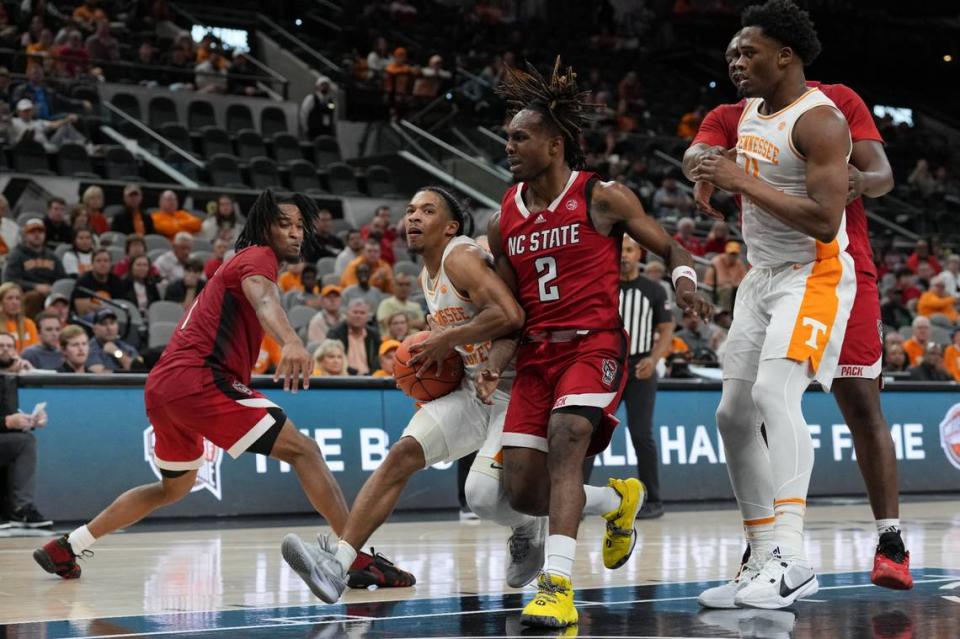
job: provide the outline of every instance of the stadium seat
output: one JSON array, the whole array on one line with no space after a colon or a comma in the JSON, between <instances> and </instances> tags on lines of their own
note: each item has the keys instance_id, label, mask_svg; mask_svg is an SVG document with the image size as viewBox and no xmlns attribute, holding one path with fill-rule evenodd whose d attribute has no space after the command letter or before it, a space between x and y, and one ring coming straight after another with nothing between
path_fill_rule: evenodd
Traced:
<instances>
[{"instance_id":1,"label":"stadium seat","mask_svg":"<svg viewBox=\"0 0 960 639\"><path fill-rule=\"evenodd\" d=\"M230 138L225 130L215 126L208 126L201 129L201 147L203 154L206 158L211 159L216 155L221 154L232 156L234 153Z\"/></svg>"},{"instance_id":2,"label":"stadium seat","mask_svg":"<svg viewBox=\"0 0 960 639\"><path fill-rule=\"evenodd\" d=\"M317 272L318 276L322 276L334 273L335 270L336 258L332 257L323 257L318 260L316 264Z\"/></svg>"},{"instance_id":3,"label":"stadium seat","mask_svg":"<svg viewBox=\"0 0 960 639\"><path fill-rule=\"evenodd\" d=\"M66 243L58 244L54 250L54 253L58 259L62 261L64 255L73 248L72 244Z\"/></svg>"},{"instance_id":4,"label":"stadium seat","mask_svg":"<svg viewBox=\"0 0 960 639\"><path fill-rule=\"evenodd\" d=\"M253 118L249 107L245 104L234 103L228 106L226 112L226 129L230 131L238 131L242 129L255 129Z\"/></svg>"},{"instance_id":5,"label":"stadium seat","mask_svg":"<svg viewBox=\"0 0 960 639\"><path fill-rule=\"evenodd\" d=\"M51 286L51 293L59 293L64 295L69 298L71 297L76 284L76 280L69 278L63 278L55 281Z\"/></svg>"},{"instance_id":6,"label":"stadium seat","mask_svg":"<svg viewBox=\"0 0 960 639\"><path fill-rule=\"evenodd\" d=\"M283 308L288 312L292 307L296 306L295 302L297 298L301 293L300 291L294 289L287 292L283 294L282 301Z\"/></svg>"},{"instance_id":7,"label":"stadium seat","mask_svg":"<svg viewBox=\"0 0 960 639\"><path fill-rule=\"evenodd\" d=\"M136 120L142 120L142 113L140 103L137 97L128 93L115 93L110 101L113 106Z\"/></svg>"},{"instance_id":8,"label":"stadium seat","mask_svg":"<svg viewBox=\"0 0 960 639\"><path fill-rule=\"evenodd\" d=\"M256 189L261 189L272 188L282 186L281 180L278 168L275 162L272 159L262 156L251 158L249 164L250 186Z\"/></svg>"},{"instance_id":9,"label":"stadium seat","mask_svg":"<svg viewBox=\"0 0 960 639\"><path fill-rule=\"evenodd\" d=\"M137 182L141 180L139 165L136 159L129 151L122 147L109 147L105 153L105 171L107 179Z\"/></svg>"},{"instance_id":10,"label":"stadium seat","mask_svg":"<svg viewBox=\"0 0 960 639\"><path fill-rule=\"evenodd\" d=\"M327 287L325 286L332 285L339 286L341 278L340 274L333 273L322 276L321 281L322 287Z\"/></svg>"},{"instance_id":11,"label":"stadium seat","mask_svg":"<svg viewBox=\"0 0 960 639\"><path fill-rule=\"evenodd\" d=\"M337 162L327 166L327 178L331 193L338 195L354 196L361 195L358 188L354 168L346 163Z\"/></svg>"},{"instance_id":12,"label":"stadium seat","mask_svg":"<svg viewBox=\"0 0 960 639\"><path fill-rule=\"evenodd\" d=\"M122 260L125 255L125 251L123 247L111 245L102 247L105 250L110 254L112 264L116 264L118 261Z\"/></svg>"},{"instance_id":13,"label":"stadium seat","mask_svg":"<svg viewBox=\"0 0 960 639\"><path fill-rule=\"evenodd\" d=\"M79 144L64 144L59 149L56 156L59 175L82 178L99 179L100 176L93 171L93 167L85 147Z\"/></svg>"},{"instance_id":14,"label":"stadium seat","mask_svg":"<svg viewBox=\"0 0 960 639\"><path fill-rule=\"evenodd\" d=\"M212 251L201 250L191 252L190 257L198 260L204 264L214 256Z\"/></svg>"},{"instance_id":15,"label":"stadium seat","mask_svg":"<svg viewBox=\"0 0 960 639\"><path fill-rule=\"evenodd\" d=\"M103 212L106 218L110 219L124 212L124 206L121 204L113 204L105 207Z\"/></svg>"},{"instance_id":16,"label":"stadium seat","mask_svg":"<svg viewBox=\"0 0 960 639\"><path fill-rule=\"evenodd\" d=\"M268 106L262 110L260 119L261 123L261 132L264 138L268 138L274 136L275 134L288 131L286 115L281 108Z\"/></svg>"},{"instance_id":17,"label":"stadium seat","mask_svg":"<svg viewBox=\"0 0 960 639\"><path fill-rule=\"evenodd\" d=\"M170 249L160 248L155 248L153 249L148 249L146 254L152 263L156 261L159 257L168 251Z\"/></svg>"},{"instance_id":18,"label":"stadium seat","mask_svg":"<svg viewBox=\"0 0 960 639\"><path fill-rule=\"evenodd\" d=\"M118 319L120 326L119 334L121 338L135 348L139 349L142 344L141 335L141 331L145 330L145 322L139 310L135 304L128 300L124 299L117 299L112 302L120 308L115 308L118 312ZM127 331L127 325L131 325L131 331Z\"/></svg>"},{"instance_id":19,"label":"stadium seat","mask_svg":"<svg viewBox=\"0 0 960 639\"><path fill-rule=\"evenodd\" d=\"M297 137L285 132L281 132L274 135L272 141L273 158L279 163L286 164L298 160L303 160L303 154Z\"/></svg>"},{"instance_id":20,"label":"stadium seat","mask_svg":"<svg viewBox=\"0 0 960 639\"><path fill-rule=\"evenodd\" d=\"M188 153L192 151L189 131L184 126L177 122L168 122L159 127L158 133L175 145Z\"/></svg>"},{"instance_id":21,"label":"stadium seat","mask_svg":"<svg viewBox=\"0 0 960 639\"><path fill-rule=\"evenodd\" d=\"M248 160L258 156L267 156L266 147L263 137L253 129L244 129L236 133L236 151L237 157L244 160Z\"/></svg>"},{"instance_id":22,"label":"stadium seat","mask_svg":"<svg viewBox=\"0 0 960 639\"><path fill-rule=\"evenodd\" d=\"M99 239L101 246L116 246L125 249L127 237L125 234L118 232L108 231L103 233L99 237Z\"/></svg>"},{"instance_id":23,"label":"stadium seat","mask_svg":"<svg viewBox=\"0 0 960 639\"><path fill-rule=\"evenodd\" d=\"M209 181L212 186L240 188L248 188L244 182L242 176L238 162L232 155L226 154L217 154L209 158L207 165L207 172L209 177Z\"/></svg>"},{"instance_id":24,"label":"stadium seat","mask_svg":"<svg viewBox=\"0 0 960 639\"><path fill-rule=\"evenodd\" d=\"M384 197L398 193L395 185L392 172L389 168L379 165L372 165L367 168L366 178L368 195L372 197Z\"/></svg>"},{"instance_id":25,"label":"stadium seat","mask_svg":"<svg viewBox=\"0 0 960 639\"><path fill-rule=\"evenodd\" d=\"M179 122L176 106L172 99L164 96L156 96L150 100L148 107L148 123L150 127L156 130L163 125L169 123L175 123Z\"/></svg>"},{"instance_id":26,"label":"stadium seat","mask_svg":"<svg viewBox=\"0 0 960 639\"><path fill-rule=\"evenodd\" d=\"M304 160L295 160L288 163L290 188L295 192L325 195L326 191L322 187L319 177L312 164Z\"/></svg>"},{"instance_id":27,"label":"stadium seat","mask_svg":"<svg viewBox=\"0 0 960 639\"><path fill-rule=\"evenodd\" d=\"M194 237L192 247L193 251L205 251L212 252L213 248L213 242L205 238L199 237Z\"/></svg>"},{"instance_id":28,"label":"stadium seat","mask_svg":"<svg viewBox=\"0 0 960 639\"><path fill-rule=\"evenodd\" d=\"M332 163L340 162L342 158L339 145L336 139L331 136L322 135L315 138L314 143L315 160L317 165L322 168Z\"/></svg>"},{"instance_id":29,"label":"stadium seat","mask_svg":"<svg viewBox=\"0 0 960 639\"><path fill-rule=\"evenodd\" d=\"M159 234L148 234L144 236L145 245L148 251L155 249L171 250L172 246L170 240L164 236Z\"/></svg>"},{"instance_id":30,"label":"stadium seat","mask_svg":"<svg viewBox=\"0 0 960 639\"><path fill-rule=\"evenodd\" d=\"M299 305L291 307L287 313L291 325L294 330L297 331L307 326L312 318L317 313L316 309L303 305Z\"/></svg>"},{"instance_id":31,"label":"stadium seat","mask_svg":"<svg viewBox=\"0 0 960 639\"><path fill-rule=\"evenodd\" d=\"M15 171L45 175L55 175L54 171L51 170L47 155L43 145L33 140L23 140L13 147L12 153L13 159L13 167Z\"/></svg>"},{"instance_id":32,"label":"stadium seat","mask_svg":"<svg viewBox=\"0 0 960 639\"><path fill-rule=\"evenodd\" d=\"M170 340L177 327L177 322L165 321L151 323L149 327L149 332L148 345L150 349L165 347Z\"/></svg>"},{"instance_id":33,"label":"stadium seat","mask_svg":"<svg viewBox=\"0 0 960 639\"><path fill-rule=\"evenodd\" d=\"M178 322L184 313L184 309L181 304L169 301L155 301L148 307L147 316L148 321L151 326L158 322Z\"/></svg>"},{"instance_id":34,"label":"stadium seat","mask_svg":"<svg viewBox=\"0 0 960 639\"><path fill-rule=\"evenodd\" d=\"M394 273L397 274L404 273L413 277L418 277L421 270L421 266L409 261L397 261L394 266Z\"/></svg>"},{"instance_id":35,"label":"stadium seat","mask_svg":"<svg viewBox=\"0 0 960 639\"><path fill-rule=\"evenodd\" d=\"M208 126L216 126L217 123L213 106L210 102L202 99L195 99L188 104L187 121L188 126L191 131L199 131Z\"/></svg>"}]
</instances>

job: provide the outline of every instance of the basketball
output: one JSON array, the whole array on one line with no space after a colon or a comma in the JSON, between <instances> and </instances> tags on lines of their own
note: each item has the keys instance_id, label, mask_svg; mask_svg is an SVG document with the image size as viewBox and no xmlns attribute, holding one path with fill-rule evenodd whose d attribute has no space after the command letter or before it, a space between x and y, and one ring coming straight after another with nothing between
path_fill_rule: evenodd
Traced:
<instances>
[{"instance_id":1,"label":"basketball","mask_svg":"<svg viewBox=\"0 0 960 639\"><path fill-rule=\"evenodd\" d=\"M448 355L444 362L442 374L438 375L436 369L432 367L428 373L422 377L418 378L417 373L419 366L411 367L409 362L413 355L409 351L410 347L427 339L430 335L430 331L421 331L407 337L396 351L395 357L394 376L398 387L407 395L419 401L431 401L448 394L459 387L464 373L463 365L461 356L455 351Z\"/></svg>"}]
</instances>

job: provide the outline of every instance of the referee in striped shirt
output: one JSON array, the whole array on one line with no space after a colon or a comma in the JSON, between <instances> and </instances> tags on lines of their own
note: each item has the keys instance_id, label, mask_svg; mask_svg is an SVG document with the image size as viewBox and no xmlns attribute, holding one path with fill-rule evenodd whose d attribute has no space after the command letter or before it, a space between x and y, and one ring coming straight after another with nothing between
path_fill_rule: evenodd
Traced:
<instances>
[{"instance_id":1,"label":"referee in striped shirt","mask_svg":"<svg viewBox=\"0 0 960 639\"><path fill-rule=\"evenodd\" d=\"M637 518L654 518L662 516L663 510L659 489L657 447L653 437L653 414L657 384L656 363L669 354L672 342L674 322L665 290L661 283L647 278L640 273L641 248L631 237L624 237L621 259L620 313L629 338L628 379L623 397L626 406L628 426L637 458L639 479L646 485L647 499Z\"/></svg>"}]
</instances>

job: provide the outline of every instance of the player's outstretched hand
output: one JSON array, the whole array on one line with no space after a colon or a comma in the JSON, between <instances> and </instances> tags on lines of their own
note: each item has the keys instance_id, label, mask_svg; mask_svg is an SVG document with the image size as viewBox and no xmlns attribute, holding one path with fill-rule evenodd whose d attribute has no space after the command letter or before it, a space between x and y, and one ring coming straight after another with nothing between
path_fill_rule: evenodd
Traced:
<instances>
[{"instance_id":1,"label":"player's outstretched hand","mask_svg":"<svg viewBox=\"0 0 960 639\"><path fill-rule=\"evenodd\" d=\"M725 220L725 215L713 207L710 202L711 197L715 190L714 186L708 182L704 181L698 181L694 184L693 195L697 208L708 216L722 221Z\"/></svg>"},{"instance_id":2,"label":"player's outstretched hand","mask_svg":"<svg viewBox=\"0 0 960 639\"><path fill-rule=\"evenodd\" d=\"M313 360L301 341L297 340L286 344L282 347L280 359L273 377L275 382L283 378L284 384L284 391L291 391L296 393L301 380L303 389L309 389L309 381L313 368Z\"/></svg>"},{"instance_id":3,"label":"player's outstretched hand","mask_svg":"<svg viewBox=\"0 0 960 639\"><path fill-rule=\"evenodd\" d=\"M489 405L493 405L492 395L499 385L500 379L500 374L490 369L484 368L477 371L474 379L477 397L484 403Z\"/></svg>"},{"instance_id":4,"label":"player's outstretched hand","mask_svg":"<svg viewBox=\"0 0 960 639\"><path fill-rule=\"evenodd\" d=\"M691 172L691 176L696 182L706 181L719 188L732 193L741 192L741 181L745 175L744 171L735 162L735 150L731 153L711 155L703 158L700 162Z\"/></svg>"},{"instance_id":5,"label":"player's outstretched hand","mask_svg":"<svg viewBox=\"0 0 960 639\"><path fill-rule=\"evenodd\" d=\"M696 284L689 278L681 277L677 280L676 287L676 298L678 306L685 311L690 311L706 321L712 317L714 310L713 305L696 290Z\"/></svg>"},{"instance_id":6,"label":"player's outstretched hand","mask_svg":"<svg viewBox=\"0 0 960 639\"><path fill-rule=\"evenodd\" d=\"M428 372L431 368L435 368L437 376L442 376L444 361L452 349L446 336L446 330L431 330L428 338L422 342L412 345L409 349L412 356L409 363L410 367L417 369L417 376L421 377Z\"/></svg>"}]
</instances>

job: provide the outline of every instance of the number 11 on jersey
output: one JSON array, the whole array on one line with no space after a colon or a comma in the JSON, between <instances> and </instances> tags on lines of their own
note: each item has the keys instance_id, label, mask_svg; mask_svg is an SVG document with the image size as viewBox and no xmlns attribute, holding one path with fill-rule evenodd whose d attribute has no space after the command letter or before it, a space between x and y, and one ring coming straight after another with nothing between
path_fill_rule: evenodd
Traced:
<instances>
[{"instance_id":1,"label":"number 11 on jersey","mask_svg":"<svg viewBox=\"0 0 960 639\"><path fill-rule=\"evenodd\" d=\"M557 267L555 258L551 256L547 256L536 259L535 266L538 274L539 296L541 302L550 302L560 300L559 287L556 285L550 285L550 283L557 278Z\"/></svg>"}]
</instances>

